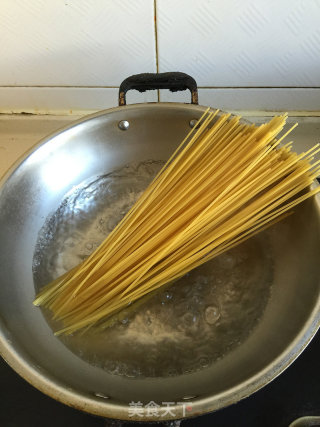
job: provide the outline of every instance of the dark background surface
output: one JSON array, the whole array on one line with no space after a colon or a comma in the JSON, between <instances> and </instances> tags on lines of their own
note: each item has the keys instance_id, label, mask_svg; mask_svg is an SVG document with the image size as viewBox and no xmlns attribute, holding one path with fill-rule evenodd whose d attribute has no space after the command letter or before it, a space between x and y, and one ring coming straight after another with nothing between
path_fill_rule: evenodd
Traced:
<instances>
[{"instance_id":1,"label":"dark background surface","mask_svg":"<svg viewBox=\"0 0 320 427\"><path fill-rule=\"evenodd\" d=\"M291 422L299 417L310 415L320 415L320 336L319 331L312 342L298 359L282 374L271 383L250 397L234 405L214 413L182 422L181 427L288 427ZM0 427L105 427L104 420L75 410L55 401L38 391L21 378L1 359L0 365L1 393ZM133 424L124 424L125 427Z\"/></svg>"}]
</instances>

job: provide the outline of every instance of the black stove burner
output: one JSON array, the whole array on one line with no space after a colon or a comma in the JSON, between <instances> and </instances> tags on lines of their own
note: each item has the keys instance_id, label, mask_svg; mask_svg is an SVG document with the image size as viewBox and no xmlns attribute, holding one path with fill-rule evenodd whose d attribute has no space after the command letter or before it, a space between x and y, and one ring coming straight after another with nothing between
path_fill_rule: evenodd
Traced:
<instances>
[{"instance_id":1,"label":"black stove burner","mask_svg":"<svg viewBox=\"0 0 320 427\"><path fill-rule=\"evenodd\" d=\"M310 415L320 415L320 333L318 333L304 352L288 369L271 383L253 395L234 405L214 413L182 422L180 427L288 427L292 421L300 417ZM31 386L16 374L2 359L0 363L1 396L0 427L105 427L105 421L99 418L91 416L68 407L46 396ZM128 427L131 424L123 424Z\"/></svg>"}]
</instances>

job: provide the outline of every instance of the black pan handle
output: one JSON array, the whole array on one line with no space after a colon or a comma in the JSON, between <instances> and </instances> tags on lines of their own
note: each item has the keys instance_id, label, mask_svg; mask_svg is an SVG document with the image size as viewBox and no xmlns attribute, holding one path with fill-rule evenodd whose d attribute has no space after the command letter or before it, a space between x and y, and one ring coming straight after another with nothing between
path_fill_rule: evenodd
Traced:
<instances>
[{"instance_id":1,"label":"black pan handle","mask_svg":"<svg viewBox=\"0 0 320 427\"><path fill-rule=\"evenodd\" d=\"M198 94L197 83L190 75L180 72L167 72L165 73L143 73L131 76L125 79L121 84L119 90L119 106L123 106L126 105L126 94L128 90L134 89L144 93L146 90L167 89L173 92L189 89L191 93L191 104L198 104Z\"/></svg>"}]
</instances>

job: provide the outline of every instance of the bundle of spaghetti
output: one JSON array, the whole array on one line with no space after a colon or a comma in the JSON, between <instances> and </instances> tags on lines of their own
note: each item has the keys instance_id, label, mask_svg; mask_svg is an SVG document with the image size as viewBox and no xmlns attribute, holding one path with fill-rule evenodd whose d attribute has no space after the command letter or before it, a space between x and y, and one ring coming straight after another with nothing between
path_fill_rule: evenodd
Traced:
<instances>
[{"instance_id":1,"label":"bundle of spaghetti","mask_svg":"<svg viewBox=\"0 0 320 427\"><path fill-rule=\"evenodd\" d=\"M151 292L181 277L189 271L240 243L291 213L293 207L319 192L320 188L311 189L311 185L320 171L319 161L311 163L315 154L320 151L319 144L308 151L299 155L292 151L292 142L282 145L282 141L295 126L278 138L286 123L287 115L275 117L268 123L259 126L241 123L240 117L207 109L196 125L182 142L149 186L127 214L102 243L85 261L43 288L33 303L51 309L54 318L62 322L62 328L55 334L67 334L105 324L111 316Z\"/></svg>"}]
</instances>

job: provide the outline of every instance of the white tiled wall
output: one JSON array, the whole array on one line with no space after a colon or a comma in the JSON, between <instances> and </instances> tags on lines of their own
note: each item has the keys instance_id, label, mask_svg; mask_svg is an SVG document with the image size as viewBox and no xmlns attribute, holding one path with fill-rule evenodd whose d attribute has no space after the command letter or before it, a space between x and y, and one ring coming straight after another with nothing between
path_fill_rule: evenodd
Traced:
<instances>
[{"instance_id":1,"label":"white tiled wall","mask_svg":"<svg viewBox=\"0 0 320 427\"><path fill-rule=\"evenodd\" d=\"M311 86L320 86L320 2L311 0L174 0L157 0L158 19L159 71L169 70L173 68L183 69L196 77L200 86L237 87Z\"/></svg>"},{"instance_id":2,"label":"white tiled wall","mask_svg":"<svg viewBox=\"0 0 320 427\"><path fill-rule=\"evenodd\" d=\"M0 85L27 86L117 86L130 74L156 71L154 32L154 3L149 0L24 0L0 0L0 56L1 60Z\"/></svg>"},{"instance_id":3,"label":"white tiled wall","mask_svg":"<svg viewBox=\"0 0 320 427\"><path fill-rule=\"evenodd\" d=\"M320 0L99 0L0 0L0 111L65 112L84 110L96 110L117 105L117 88L124 77L141 72L183 71L192 75L199 82L199 103L227 109L302 110L320 110ZM128 93L128 102L158 101L157 91L145 94ZM160 101L189 101L189 94L170 94L165 91L160 93Z\"/></svg>"}]
</instances>

